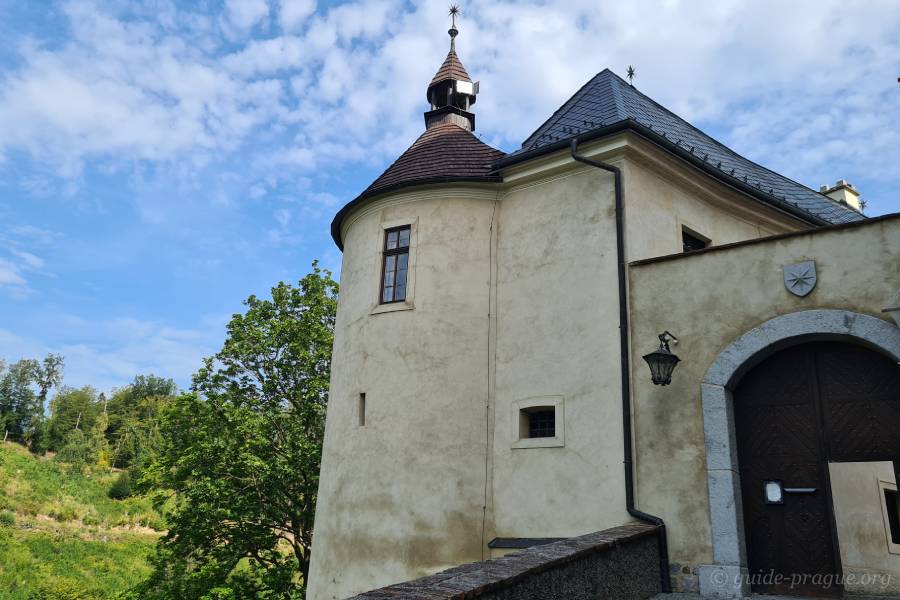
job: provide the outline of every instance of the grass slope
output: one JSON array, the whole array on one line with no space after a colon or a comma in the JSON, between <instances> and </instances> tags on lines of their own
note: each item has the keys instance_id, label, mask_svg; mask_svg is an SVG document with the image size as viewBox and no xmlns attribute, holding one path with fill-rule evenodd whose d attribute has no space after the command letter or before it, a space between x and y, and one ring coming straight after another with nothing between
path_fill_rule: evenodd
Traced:
<instances>
[{"instance_id":1,"label":"grass slope","mask_svg":"<svg viewBox=\"0 0 900 600\"><path fill-rule=\"evenodd\" d=\"M0 584L0 600L85 600L113 598L145 577L149 571L146 559L165 524L147 498L135 497L120 501L107 498L107 492L115 476L111 474L83 475L48 459L35 457L16 444L0 443Z\"/></svg>"}]
</instances>

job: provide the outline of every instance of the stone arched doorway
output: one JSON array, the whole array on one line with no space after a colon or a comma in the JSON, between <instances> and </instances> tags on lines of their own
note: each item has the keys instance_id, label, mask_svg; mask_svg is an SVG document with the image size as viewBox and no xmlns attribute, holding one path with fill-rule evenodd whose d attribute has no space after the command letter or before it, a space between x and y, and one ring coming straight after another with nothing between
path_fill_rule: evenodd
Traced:
<instances>
[{"instance_id":1,"label":"stone arched doorway","mask_svg":"<svg viewBox=\"0 0 900 600\"><path fill-rule=\"evenodd\" d=\"M768 358L787 348L812 342L837 341L870 348L896 366L900 358L900 329L885 321L867 315L837 310L814 310L786 315L776 318L745 334L727 347L710 367L702 384L701 396L703 409L714 564L702 566L700 570L701 591L704 595L727 598L741 598L750 592L746 533L736 433L734 395L746 375Z\"/></svg>"}]
</instances>

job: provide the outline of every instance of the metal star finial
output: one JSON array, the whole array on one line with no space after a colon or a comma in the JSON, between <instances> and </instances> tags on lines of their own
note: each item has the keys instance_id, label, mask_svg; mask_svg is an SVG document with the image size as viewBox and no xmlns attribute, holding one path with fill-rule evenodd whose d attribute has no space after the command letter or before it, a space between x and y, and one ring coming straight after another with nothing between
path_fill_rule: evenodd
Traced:
<instances>
[{"instance_id":1,"label":"metal star finial","mask_svg":"<svg viewBox=\"0 0 900 600\"><path fill-rule=\"evenodd\" d=\"M627 78L629 79L629 83L633 86L633 80L635 76L636 72L634 67L630 64L627 69Z\"/></svg>"},{"instance_id":2,"label":"metal star finial","mask_svg":"<svg viewBox=\"0 0 900 600\"><path fill-rule=\"evenodd\" d=\"M452 27L455 28L456 26L455 21L456 17L460 14L460 10L459 6L455 4L451 4L449 8L449 12L447 13L451 16L452 22Z\"/></svg>"},{"instance_id":3,"label":"metal star finial","mask_svg":"<svg viewBox=\"0 0 900 600\"><path fill-rule=\"evenodd\" d=\"M451 51L455 51L455 38L458 34L455 21L456 17L460 14L459 6L455 4L451 4L449 8L449 15L451 16L452 22L451 28L447 31L451 39Z\"/></svg>"}]
</instances>

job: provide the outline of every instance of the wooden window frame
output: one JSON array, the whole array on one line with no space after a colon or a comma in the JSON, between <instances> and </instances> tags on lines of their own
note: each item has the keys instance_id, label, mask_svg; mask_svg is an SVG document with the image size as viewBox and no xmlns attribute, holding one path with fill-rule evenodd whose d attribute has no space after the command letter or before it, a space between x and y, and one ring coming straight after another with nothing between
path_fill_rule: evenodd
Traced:
<instances>
[{"instance_id":1,"label":"wooden window frame","mask_svg":"<svg viewBox=\"0 0 900 600\"><path fill-rule=\"evenodd\" d=\"M407 224L389 228L383 230L381 273L379 289L379 305L388 305L406 302L409 295L409 289L410 251L412 244L412 224ZM399 269L396 268L401 255L407 255L407 261L403 284L404 294L402 298L397 298L396 293ZM388 260L392 256L397 257L391 286L385 286L386 267ZM398 236L397 247L388 249L389 234L396 232ZM408 231L406 246L400 246L400 233L404 230ZM390 287L391 291L391 299L385 301L385 290Z\"/></svg>"}]
</instances>

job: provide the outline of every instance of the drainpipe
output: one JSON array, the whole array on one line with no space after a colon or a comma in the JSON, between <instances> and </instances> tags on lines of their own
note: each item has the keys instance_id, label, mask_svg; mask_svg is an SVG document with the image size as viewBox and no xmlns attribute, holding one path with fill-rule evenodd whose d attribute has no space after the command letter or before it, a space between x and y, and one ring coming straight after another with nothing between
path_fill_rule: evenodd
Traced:
<instances>
[{"instance_id":1,"label":"drainpipe","mask_svg":"<svg viewBox=\"0 0 900 600\"><path fill-rule=\"evenodd\" d=\"M626 508L630 516L659 527L659 555L661 588L664 593L671 592L666 530L665 523L661 518L638 510L634 505L634 485L630 390L629 330L626 288L626 275L624 233L623 198L621 171L618 167L605 163L592 160L577 153L578 137L571 140L571 156L576 161L610 172L614 175L615 197L615 213L619 316L621 364L621 379L624 449L624 459Z\"/></svg>"}]
</instances>

